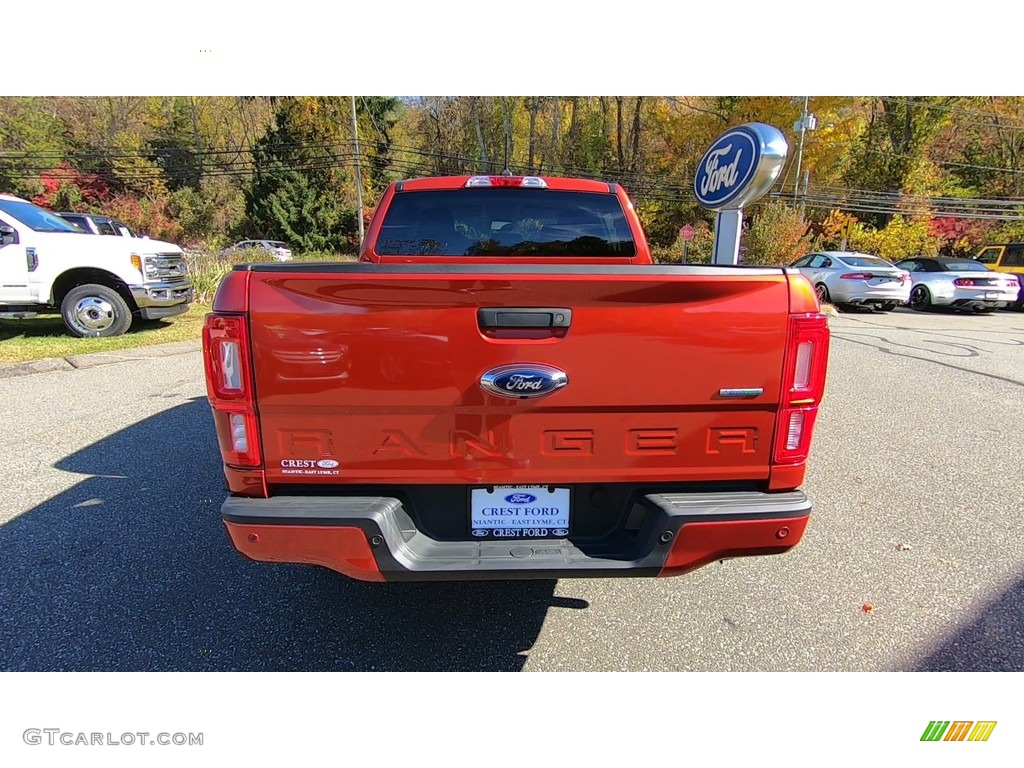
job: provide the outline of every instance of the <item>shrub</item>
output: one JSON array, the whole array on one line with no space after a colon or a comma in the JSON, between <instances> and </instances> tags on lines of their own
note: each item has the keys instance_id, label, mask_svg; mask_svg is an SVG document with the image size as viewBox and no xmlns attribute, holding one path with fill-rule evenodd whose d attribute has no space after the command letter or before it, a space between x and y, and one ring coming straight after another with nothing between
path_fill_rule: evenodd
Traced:
<instances>
[{"instance_id":1,"label":"shrub","mask_svg":"<svg viewBox=\"0 0 1024 768\"><path fill-rule=\"evenodd\" d=\"M329 251L301 251L299 252L293 252L293 258L297 261L341 262L350 262L356 260L356 256L349 254L342 254Z\"/></svg>"},{"instance_id":2,"label":"shrub","mask_svg":"<svg viewBox=\"0 0 1024 768\"><path fill-rule=\"evenodd\" d=\"M211 302L221 281L235 266L248 263L268 263L276 261L269 254L254 252L229 254L224 255L207 251L185 250L185 257L197 302L207 304Z\"/></svg>"},{"instance_id":3,"label":"shrub","mask_svg":"<svg viewBox=\"0 0 1024 768\"><path fill-rule=\"evenodd\" d=\"M92 206L93 212L114 217L121 220L134 230L156 239L177 243L182 239L183 231L180 223L169 209L169 198L165 196L150 198L142 198L122 193L101 205Z\"/></svg>"},{"instance_id":4,"label":"shrub","mask_svg":"<svg viewBox=\"0 0 1024 768\"><path fill-rule=\"evenodd\" d=\"M859 224L854 226L848 249L878 256L892 262L916 256L936 255L943 241L932 233L928 220L924 219L909 220L899 215L895 215L883 230L874 230Z\"/></svg>"},{"instance_id":5,"label":"shrub","mask_svg":"<svg viewBox=\"0 0 1024 768\"><path fill-rule=\"evenodd\" d=\"M195 292L196 301L205 304L211 303L221 281L237 265L253 263L277 263L271 254L258 251L248 251L244 253L222 254L208 247L203 249L186 249L185 258ZM322 252L305 252L293 254L296 261L342 262L355 260L355 256L320 251Z\"/></svg>"},{"instance_id":6,"label":"shrub","mask_svg":"<svg viewBox=\"0 0 1024 768\"><path fill-rule=\"evenodd\" d=\"M1024 241L1024 222L1018 221L1009 221L1007 222L1001 222L986 233L985 242L996 243L1019 242ZM1024 214L1024 208L1018 208L1016 212L1018 216Z\"/></svg>"},{"instance_id":7,"label":"shrub","mask_svg":"<svg viewBox=\"0 0 1024 768\"><path fill-rule=\"evenodd\" d=\"M40 181L43 191L32 198L32 202L50 210L75 210L87 205L95 205L107 200L110 195L110 189L105 180L94 174L83 173L75 168L69 163L65 162L41 174Z\"/></svg>"},{"instance_id":8,"label":"shrub","mask_svg":"<svg viewBox=\"0 0 1024 768\"><path fill-rule=\"evenodd\" d=\"M969 257L976 253L981 245L987 241L993 228L993 222L981 220L968 220L952 218L941 218L930 221L930 233L940 240L940 251L942 255L954 257Z\"/></svg>"},{"instance_id":9,"label":"shrub","mask_svg":"<svg viewBox=\"0 0 1024 768\"><path fill-rule=\"evenodd\" d=\"M678 230L685 224L695 225L702 221L706 222L709 214L694 203L684 203L653 200L635 200L634 204L648 241L652 248L662 250L682 247L678 239Z\"/></svg>"},{"instance_id":10,"label":"shrub","mask_svg":"<svg viewBox=\"0 0 1024 768\"><path fill-rule=\"evenodd\" d=\"M222 279L231 271L234 265L227 260L210 254L193 251L185 251L185 257L195 294L195 300L202 304L210 304Z\"/></svg>"},{"instance_id":11,"label":"shrub","mask_svg":"<svg viewBox=\"0 0 1024 768\"><path fill-rule=\"evenodd\" d=\"M749 225L744 229L741 240L741 259L743 263L763 265L786 265L808 253L811 247L811 239L808 224L799 211L780 201L771 201L761 205Z\"/></svg>"},{"instance_id":12,"label":"shrub","mask_svg":"<svg viewBox=\"0 0 1024 768\"><path fill-rule=\"evenodd\" d=\"M709 264L712 260L714 249L714 235L713 228L703 221L694 225L694 238L687 244L687 264ZM652 255L656 263L681 263L683 254L683 243L679 240L669 247L652 246Z\"/></svg>"}]
</instances>

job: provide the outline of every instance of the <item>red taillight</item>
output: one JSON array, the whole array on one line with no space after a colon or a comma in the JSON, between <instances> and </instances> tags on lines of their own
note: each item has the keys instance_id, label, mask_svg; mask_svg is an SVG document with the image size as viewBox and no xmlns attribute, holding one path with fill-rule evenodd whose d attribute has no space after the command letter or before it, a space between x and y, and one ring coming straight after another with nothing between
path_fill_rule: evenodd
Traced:
<instances>
[{"instance_id":1,"label":"red taillight","mask_svg":"<svg viewBox=\"0 0 1024 768\"><path fill-rule=\"evenodd\" d=\"M826 316L817 313L790 316L787 348L785 357L782 400L777 421L773 460L775 464L793 464L806 461L818 407L822 398L826 376L829 345L829 332Z\"/></svg>"},{"instance_id":2,"label":"red taillight","mask_svg":"<svg viewBox=\"0 0 1024 768\"><path fill-rule=\"evenodd\" d=\"M208 393L211 401L218 400L240 401L247 398L250 390L248 379L248 342L244 316L213 313L207 315L203 333L203 341Z\"/></svg>"},{"instance_id":3,"label":"red taillight","mask_svg":"<svg viewBox=\"0 0 1024 768\"><path fill-rule=\"evenodd\" d=\"M869 272L855 272L853 273L847 273L840 276L841 279L860 280L870 280L875 276Z\"/></svg>"},{"instance_id":4,"label":"red taillight","mask_svg":"<svg viewBox=\"0 0 1024 768\"><path fill-rule=\"evenodd\" d=\"M966 287L974 287L976 284L974 280L970 278L956 278L953 282L955 286Z\"/></svg>"},{"instance_id":5,"label":"red taillight","mask_svg":"<svg viewBox=\"0 0 1024 768\"><path fill-rule=\"evenodd\" d=\"M258 466L261 461L258 436L258 426L252 389L250 365L250 348L245 316L213 313L207 315L203 333L204 361L208 395L214 414L215 425L224 462L236 466Z\"/></svg>"},{"instance_id":6,"label":"red taillight","mask_svg":"<svg viewBox=\"0 0 1024 768\"><path fill-rule=\"evenodd\" d=\"M823 391L826 373L829 342L829 332L826 315L817 313L812 314L796 315L790 316L787 356L787 368L785 381L789 388L789 403L800 403L808 399L819 400Z\"/></svg>"}]
</instances>

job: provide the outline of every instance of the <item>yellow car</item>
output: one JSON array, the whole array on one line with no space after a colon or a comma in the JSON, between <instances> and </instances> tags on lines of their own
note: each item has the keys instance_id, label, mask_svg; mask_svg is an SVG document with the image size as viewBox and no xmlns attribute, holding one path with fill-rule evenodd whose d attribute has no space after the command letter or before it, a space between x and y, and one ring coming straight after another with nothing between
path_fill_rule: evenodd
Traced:
<instances>
[{"instance_id":1,"label":"yellow car","mask_svg":"<svg viewBox=\"0 0 1024 768\"><path fill-rule=\"evenodd\" d=\"M1009 243L984 245L974 258L994 271L1017 274L1020 285L1018 293L1018 300L1009 307L1018 310L1024 309L1024 243Z\"/></svg>"}]
</instances>

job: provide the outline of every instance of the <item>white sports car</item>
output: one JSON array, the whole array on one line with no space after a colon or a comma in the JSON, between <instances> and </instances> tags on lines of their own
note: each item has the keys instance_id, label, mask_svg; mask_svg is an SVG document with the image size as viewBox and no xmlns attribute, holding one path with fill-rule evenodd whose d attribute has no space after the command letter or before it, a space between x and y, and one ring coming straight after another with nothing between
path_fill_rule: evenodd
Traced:
<instances>
[{"instance_id":1,"label":"white sports car","mask_svg":"<svg viewBox=\"0 0 1024 768\"><path fill-rule=\"evenodd\" d=\"M946 306L972 310L978 313L992 312L1016 301L1020 285L1016 275L989 270L984 264L972 259L933 257L916 257L899 262L896 266L910 272L912 284L909 304L914 310L925 311L934 306Z\"/></svg>"}]
</instances>

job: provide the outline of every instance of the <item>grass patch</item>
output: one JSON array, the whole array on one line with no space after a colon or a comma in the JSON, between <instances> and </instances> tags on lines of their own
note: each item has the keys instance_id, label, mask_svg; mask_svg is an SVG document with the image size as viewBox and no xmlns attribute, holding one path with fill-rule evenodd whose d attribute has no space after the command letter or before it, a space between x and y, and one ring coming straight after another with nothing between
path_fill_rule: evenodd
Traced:
<instances>
[{"instance_id":1,"label":"grass patch","mask_svg":"<svg viewBox=\"0 0 1024 768\"><path fill-rule=\"evenodd\" d=\"M211 310L207 304L192 304L188 312L172 318L154 321L135 320L127 333L121 336L106 338L76 338L69 334L59 316L46 316L23 320L0 320L0 363L21 362L54 357L60 358L96 352L105 352L156 344L201 338L205 314Z\"/></svg>"},{"instance_id":2,"label":"grass patch","mask_svg":"<svg viewBox=\"0 0 1024 768\"><path fill-rule=\"evenodd\" d=\"M190 276L195 292L196 301L210 304L221 281L235 266L247 263L278 263L271 255L257 252L253 253L224 255L213 253L190 251L185 254ZM326 262L355 261L355 256L322 252L295 253L293 257L294 262Z\"/></svg>"}]
</instances>

